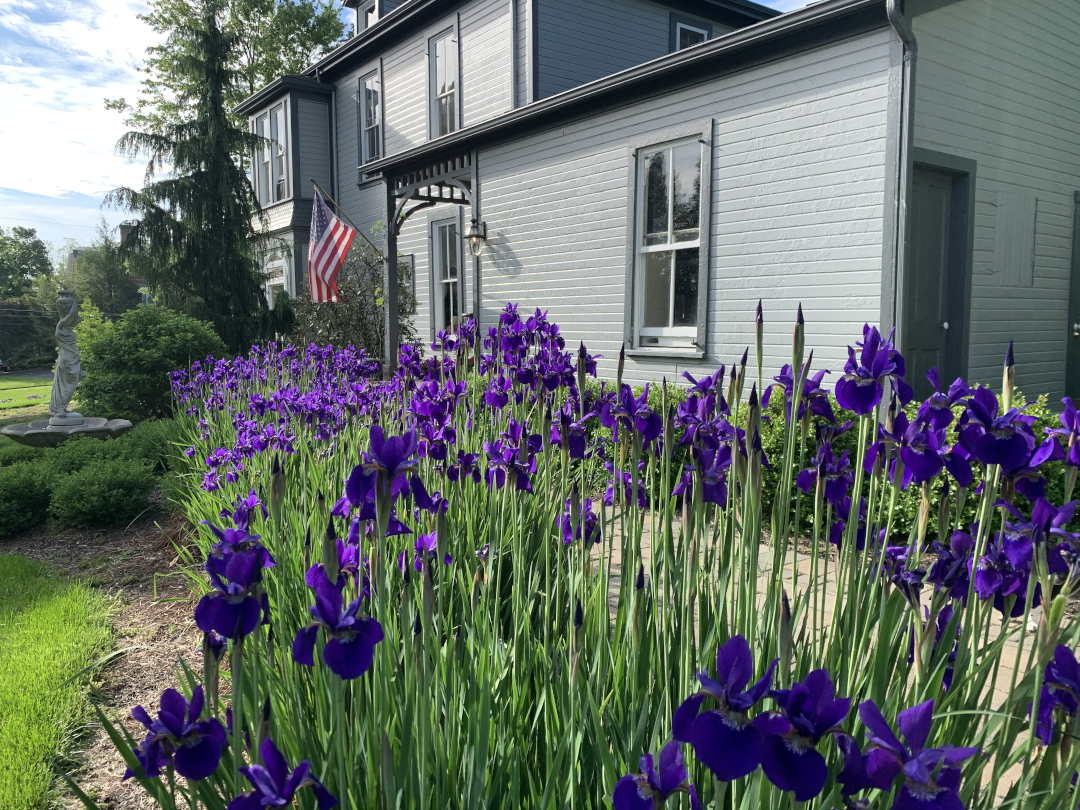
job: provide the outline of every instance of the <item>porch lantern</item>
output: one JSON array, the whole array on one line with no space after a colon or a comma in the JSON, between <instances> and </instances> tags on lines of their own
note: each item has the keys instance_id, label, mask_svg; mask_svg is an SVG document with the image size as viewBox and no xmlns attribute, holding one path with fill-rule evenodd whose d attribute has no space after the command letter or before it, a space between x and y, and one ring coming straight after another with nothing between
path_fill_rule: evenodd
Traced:
<instances>
[{"instance_id":1,"label":"porch lantern","mask_svg":"<svg viewBox=\"0 0 1080 810\"><path fill-rule=\"evenodd\" d=\"M463 235L469 254L475 257L480 256L486 243L486 223L472 219L470 223L466 228Z\"/></svg>"}]
</instances>

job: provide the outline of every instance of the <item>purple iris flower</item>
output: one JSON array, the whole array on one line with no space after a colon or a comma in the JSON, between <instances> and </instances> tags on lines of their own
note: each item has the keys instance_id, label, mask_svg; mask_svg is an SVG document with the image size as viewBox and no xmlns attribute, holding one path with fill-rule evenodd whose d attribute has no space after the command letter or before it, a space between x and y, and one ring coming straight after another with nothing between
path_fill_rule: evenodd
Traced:
<instances>
[{"instance_id":1,"label":"purple iris flower","mask_svg":"<svg viewBox=\"0 0 1080 810\"><path fill-rule=\"evenodd\" d=\"M292 805L294 796L298 790L310 786L315 796L319 810L326 810L339 804L338 800L328 792L312 774L309 760L304 760L294 769L290 770L283 756L268 736L260 747L260 758L263 764L253 764L239 769L253 787L253 791L236 796L228 805L228 810L262 810L267 807L286 807Z\"/></svg>"},{"instance_id":2,"label":"purple iris flower","mask_svg":"<svg viewBox=\"0 0 1080 810\"><path fill-rule=\"evenodd\" d=\"M262 568L274 566L274 562L265 548L256 545L248 550L235 552L222 556L211 554L207 559L205 567L213 590L201 598L194 612L195 622L202 632L214 631L227 638L236 641L251 633L258 625L262 611L262 605L258 596L253 592L262 580Z\"/></svg>"},{"instance_id":3,"label":"purple iris flower","mask_svg":"<svg viewBox=\"0 0 1080 810\"><path fill-rule=\"evenodd\" d=\"M1080 415L1070 397L1064 397L1062 401L1064 408L1063 413L1059 415L1060 428L1046 428L1046 433L1059 438L1063 441L1067 449L1066 464L1075 467L1080 467Z\"/></svg>"},{"instance_id":4,"label":"purple iris flower","mask_svg":"<svg viewBox=\"0 0 1080 810\"><path fill-rule=\"evenodd\" d=\"M846 496L835 508L837 519L830 528L828 541L839 549L842 545L844 532L847 524L851 517L851 496ZM864 497L860 499L858 519L858 527L856 535L856 550L861 551L865 548L867 531L866 522L866 501Z\"/></svg>"},{"instance_id":5,"label":"purple iris flower","mask_svg":"<svg viewBox=\"0 0 1080 810\"><path fill-rule=\"evenodd\" d=\"M260 506L264 520L269 515L265 506L260 501L253 488L247 497L241 498L237 501L232 512L226 509L221 512L221 518L231 518L237 530L246 532L250 525L252 515Z\"/></svg>"},{"instance_id":6,"label":"purple iris flower","mask_svg":"<svg viewBox=\"0 0 1080 810\"><path fill-rule=\"evenodd\" d=\"M619 428L620 424L626 429L641 435L645 442L651 442L660 436L663 426L660 416L648 407L648 384L640 397L635 398L629 385L624 384L616 401L605 403L600 414L601 425L612 429L614 442L619 442Z\"/></svg>"},{"instance_id":7,"label":"purple iris flower","mask_svg":"<svg viewBox=\"0 0 1080 810\"><path fill-rule=\"evenodd\" d=\"M716 451L706 447L694 447L690 450L699 466L685 465L684 473L672 493L673 498L685 493L688 497L692 494L695 477L699 475L702 488L702 502L726 506L728 497L726 482L726 471L730 467L732 458L731 447L725 446Z\"/></svg>"},{"instance_id":8,"label":"purple iris flower","mask_svg":"<svg viewBox=\"0 0 1080 810\"><path fill-rule=\"evenodd\" d=\"M629 471L615 471L614 466L611 462L605 461L604 466L612 477L609 480L603 501L605 505L612 506L614 502L615 486L621 486L623 496L622 503L629 504L633 496L633 479ZM639 462L638 469L637 504L639 508L646 508L645 485L641 477L645 467L644 462Z\"/></svg>"},{"instance_id":9,"label":"purple iris flower","mask_svg":"<svg viewBox=\"0 0 1080 810\"><path fill-rule=\"evenodd\" d=\"M1006 537L1002 532L988 540L984 554L975 565L975 591L979 598L985 600L993 597L995 609L1006 613L1007 600L1011 599L1010 617L1015 618L1023 613L1032 556L1032 547L1030 543ZM1041 587L1037 583L1031 606L1037 606L1041 601Z\"/></svg>"},{"instance_id":10,"label":"purple iris flower","mask_svg":"<svg viewBox=\"0 0 1080 810\"><path fill-rule=\"evenodd\" d=\"M702 690L683 702L674 714L672 722L674 740L691 743L698 758L720 781L732 781L750 774L760 765L764 754L763 729L766 733L775 727L775 721L766 713L751 721L748 711L767 694L778 659L774 659L763 677L747 688L753 673L753 660L749 645L744 636L738 635L728 640L717 652L717 680L712 679L703 672L697 674ZM717 708L700 712L706 697L716 702Z\"/></svg>"},{"instance_id":11,"label":"purple iris flower","mask_svg":"<svg viewBox=\"0 0 1080 810\"><path fill-rule=\"evenodd\" d=\"M905 490L910 483L921 484L933 478L944 468L948 469L961 487L966 488L972 483L973 475L967 452L961 447L950 449L946 444L946 432L945 428L935 429L923 429L922 424L917 420L908 425L901 440L899 454L904 464L904 476L900 487Z\"/></svg>"},{"instance_id":12,"label":"purple iris flower","mask_svg":"<svg viewBox=\"0 0 1080 810\"><path fill-rule=\"evenodd\" d=\"M372 665L375 646L384 638L380 623L371 617L357 615L361 604L361 598L354 599L343 611L343 590L338 583L331 583L322 571L314 575L315 605L309 609L316 622L301 629L294 640L292 651L294 660L303 665L314 666L314 649L319 628L325 628L328 638L323 653L324 661L331 670L345 681L361 677Z\"/></svg>"},{"instance_id":13,"label":"purple iris flower","mask_svg":"<svg viewBox=\"0 0 1080 810\"><path fill-rule=\"evenodd\" d=\"M361 506L365 500L372 500L376 497L386 498L392 502L407 485L407 475L417 469L417 439L415 431L410 430L401 436L386 437L381 425L372 425L370 432L370 450L364 454L364 463L355 467L346 482L346 497L353 507Z\"/></svg>"},{"instance_id":14,"label":"purple iris flower","mask_svg":"<svg viewBox=\"0 0 1080 810\"><path fill-rule=\"evenodd\" d=\"M847 716L851 702L850 698L836 699L834 687L827 670L819 669L809 673L802 683L795 683L790 690L772 690L769 694L777 703L788 726L783 732L765 736L761 767L767 778L781 790L794 792L795 801L808 801L821 793L828 776L828 768L824 757L815 748L825 735L835 733L841 721Z\"/></svg>"},{"instance_id":15,"label":"purple iris flower","mask_svg":"<svg viewBox=\"0 0 1080 810\"><path fill-rule=\"evenodd\" d=\"M1060 644L1055 649L1054 657L1047 663L1044 674L1044 681L1041 693L1037 734L1045 745L1050 745L1053 739L1055 710L1059 709L1066 718L1072 718L1076 715L1080 698L1080 666L1074 652L1067 646Z\"/></svg>"},{"instance_id":16,"label":"purple iris flower","mask_svg":"<svg viewBox=\"0 0 1080 810\"><path fill-rule=\"evenodd\" d=\"M414 550L413 567L415 571L420 572L424 570L424 563L433 559L437 556L437 537L435 533L419 535L414 544ZM404 573L406 557L406 552L402 551L398 559L399 569ZM448 566L452 563L452 557L448 551L444 557L444 564Z\"/></svg>"},{"instance_id":17,"label":"purple iris flower","mask_svg":"<svg viewBox=\"0 0 1080 810\"><path fill-rule=\"evenodd\" d=\"M667 743L660 751L658 771L652 754L647 754L639 760L640 774L627 774L617 782L612 799L614 810L655 810L663 805L669 797L677 793L685 793L689 795L692 810L702 810L694 785L689 782L689 774L684 765L680 743L674 740Z\"/></svg>"},{"instance_id":18,"label":"purple iris flower","mask_svg":"<svg viewBox=\"0 0 1080 810\"><path fill-rule=\"evenodd\" d=\"M190 704L176 689L168 689L161 695L159 716L153 719L140 704L132 710L131 716L147 729L148 735L134 752L146 776L154 779L171 761L176 773L189 779L196 780L208 777L217 769L226 740L225 730L216 718L201 719L204 706L203 687L199 685L194 688ZM129 767L122 778L130 778L134 773Z\"/></svg>"},{"instance_id":19,"label":"purple iris flower","mask_svg":"<svg viewBox=\"0 0 1080 810\"><path fill-rule=\"evenodd\" d=\"M586 498L581 501L580 512L576 525L572 515L572 504L570 499L566 499L564 512L561 519L561 524L563 544L567 545L576 540L580 540L585 537L584 545L601 542L601 529L597 515L592 508L593 502L591 498Z\"/></svg>"},{"instance_id":20,"label":"purple iris flower","mask_svg":"<svg viewBox=\"0 0 1080 810\"><path fill-rule=\"evenodd\" d=\"M853 347L848 347L848 359L845 365L845 374L837 381L834 391L837 401L842 407L859 415L869 414L880 402L883 395L885 381L892 381L901 404L906 404L912 397L912 390L903 379L905 372L904 358L894 349L891 332L888 340L883 340L877 328L865 324L863 330L863 342L855 344L861 348L858 361Z\"/></svg>"},{"instance_id":21,"label":"purple iris flower","mask_svg":"<svg viewBox=\"0 0 1080 810\"><path fill-rule=\"evenodd\" d=\"M835 507L842 503L852 485L853 474L850 468L849 451L845 450L838 459L834 456L831 444L826 443L819 446L812 466L800 472L797 477L796 484L805 494L812 494L819 479L823 481L824 495L827 501Z\"/></svg>"},{"instance_id":22,"label":"purple iris flower","mask_svg":"<svg viewBox=\"0 0 1080 810\"><path fill-rule=\"evenodd\" d=\"M897 810L964 810L958 794L960 775L959 765L977 753L978 748L960 748L949 745L930 749L924 749L932 724L933 699L900 712L897 717L897 724L910 748L906 747L899 741L873 701L868 700L859 705L859 715L868 732L868 748L866 764L867 781L869 786L888 791L898 775L903 775L904 783L893 806ZM940 765L942 769L934 777L934 772Z\"/></svg>"},{"instance_id":23,"label":"purple iris flower","mask_svg":"<svg viewBox=\"0 0 1080 810\"><path fill-rule=\"evenodd\" d=\"M969 588L974 540L968 532L954 531L946 546L938 542L932 544L931 549L937 557L930 569L925 582L947 591L950 597L966 600Z\"/></svg>"},{"instance_id":24,"label":"purple iris flower","mask_svg":"<svg viewBox=\"0 0 1080 810\"><path fill-rule=\"evenodd\" d=\"M916 421L934 430L947 428L954 420L952 409L959 401L972 393L963 378L957 378L950 386L947 393L942 391L937 367L935 366L926 373L926 377L934 389L934 393L921 404L917 413Z\"/></svg>"},{"instance_id":25,"label":"purple iris flower","mask_svg":"<svg viewBox=\"0 0 1080 810\"><path fill-rule=\"evenodd\" d=\"M459 450L456 461L448 465L446 471L446 477L451 483L462 482L471 477L474 483L479 483L481 479L480 471L477 462L478 455Z\"/></svg>"},{"instance_id":26,"label":"purple iris flower","mask_svg":"<svg viewBox=\"0 0 1080 810\"><path fill-rule=\"evenodd\" d=\"M1036 441L1031 428L1034 418L1023 414L1014 407L1004 414L999 414L998 398L989 388L979 387L965 402L967 408L958 423L958 437L961 444L982 463L1000 465L1005 472L1027 465L1035 450Z\"/></svg>"},{"instance_id":27,"label":"purple iris flower","mask_svg":"<svg viewBox=\"0 0 1080 810\"><path fill-rule=\"evenodd\" d=\"M535 457L529 456L523 461L517 448L505 445L500 439L493 442L484 442L484 451L488 459L488 467L485 473L485 480L489 489L500 489L505 485L508 477L515 490L532 493L531 474L536 471Z\"/></svg>"},{"instance_id":28,"label":"purple iris flower","mask_svg":"<svg viewBox=\"0 0 1080 810\"><path fill-rule=\"evenodd\" d=\"M828 370L823 369L804 381L796 421L803 421L808 411L832 423L836 421L827 392L821 385L825 375L830 374ZM791 421L791 404L794 397L795 376L791 364L784 364L779 375L772 379L783 388L785 397L785 414L789 422ZM773 386L769 386L763 395L761 403L763 411L768 409Z\"/></svg>"},{"instance_id":29,"label":"purple iris flower","mask_svg":"<svg viewBox=\"0 0 1080 810\"><path fill-rule=\"evenodd\" d=\"M200 521L201 525L207 526L219 541L211 547L210 555L221 557L236 552L249 551L256 547L263 548L260 542L261 536L248 534L246 529L232 528L219 529L206 521ZM266 552L272 566L275 560Z\"/></svg>"}]
</instances>

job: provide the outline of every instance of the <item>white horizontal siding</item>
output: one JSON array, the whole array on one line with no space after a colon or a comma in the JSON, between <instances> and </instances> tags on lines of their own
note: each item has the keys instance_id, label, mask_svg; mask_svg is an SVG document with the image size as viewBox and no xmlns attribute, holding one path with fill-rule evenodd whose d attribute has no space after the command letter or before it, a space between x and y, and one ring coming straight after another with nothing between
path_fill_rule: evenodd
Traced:
<instances>
[{"instance_id":1,"label":"white horizontal siding","mask_svg":"<svg viewBox=\"0 0 1080 810\"><path fill-rule=\"evenodd\" d=\"M800 300L807 317L807 345L816 349L815 366L841 369L847 345L860 337L863 322L879 320L890 34L879 32L614 111L481 152L478 159L483 220L487 222L490 248L483 261L481 325L492 325L505 302L518 301L523 309L548 308L569 342L583 339L592 353L602 352L601 373L612 377L623 333L625 289L629 139L713 118L711 240L707 356L705 364L629 359L626 379L642 380L736 360L753 340L753 312L759 297L765 300L767 369L778 369L789 355L791 327Z\"/></svg>"},{"instance_id":2,"label":"white horizontal siding","mask_svg":"<svg viewBox=\"0 0 1080 810\"><path fill-rule=\"evenodd\" d=\"M298 150L300 166L300 196L309 199L313 197L312 178L324 188L328 188L330 179L330 156L328 104L300 98L298 102L298 118L299 140Z\"/></svg>"},{"instance_id":3,"label":"white horizontal siding","mask_svg":"<svg viewBox=\"0 0 1080 810\"><path fill-rule=\"evenodd\" d=\"M392 48L383 58L384 122L384 142L387 155L392 155L425 142L428 134L426 54L427 42L423 33L411 37ZM452 24L452 18L447 18L447 25Z\"/></svg>"},{"instance_id":4,"label":"white horizontal siding","mask_svg":"<svg viewBox=\"0 0 1080 810\"><path fill-rule=\"evenodd\" d=\"M513 0L515 17L514 22L514 80L515 106L520 107L530 102L529 91L531 80L529 73L529 51L531 47L531 24L529 18L529 0Z\"/></svg>"},{"instance_id":5,"label":"white horizontal siding","mask_svg":"<svg viewBox=\"0 0 1080 810\"><path fill-rule=\"evenodd\" d=\"M461 60L462 126L470 126L510 110L513 106L513 0L481 0L463 7L459 15L461 38Z\"/></svg>"},{"instance_id":6,"label":"white horizontal siding","mask_svg":"<svg viewBox=\"0 0 1080 810\"><path fill-rule=\"evenodd\" d=\"M915 29L919 44L915 129L916 145L977 160L974 261L968 379L992 384L997 382L1008 341L1015 340L1017 385L1031 395L1047 392L1054 402L1064 395L1073 199L1073 192L1080 188L1080 4L1072 0L966 0L916 18ZM1002 194L1037 198L1034 239L1034 268L1027 277L1006 265L999 239Z\"/></svg>"},{"instance_id":7,"label":"white horizontal siding","mask_svg":"<svg viewBox=\"0 0 1080 810\"><path fill-rule=\"evenodd\" d=\"M379 228L385 220L385 192L382 182L358 183L359 177L358 115L359 111L358 89L359 77L367 75L378 67L377 63L370 63L340 78L337 82L335 123L337 132L337 174L336 181L337 201L348 216L363 233L378 245L382 244Z\"/></svg>"}]
</instances>

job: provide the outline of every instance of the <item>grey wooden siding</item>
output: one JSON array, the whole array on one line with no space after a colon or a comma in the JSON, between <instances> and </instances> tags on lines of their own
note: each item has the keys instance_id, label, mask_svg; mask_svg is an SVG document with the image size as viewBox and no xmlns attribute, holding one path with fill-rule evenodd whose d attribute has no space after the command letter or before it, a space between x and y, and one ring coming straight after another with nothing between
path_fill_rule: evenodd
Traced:
<instances>
[{"instance_id":1,"label":"grey wooden siding","mask_svg":"<svg viewBox=\"0 0 1080 810\"><path fill-rule=\"evenodd\" d=\"M1080 47L1080 5L1072 0L965 0L914 19L919 48L915 127L916 145L977 160L974 263L971 308L968 378L993 385L1000 379L1001 365L1009 339L1016 340L1017 383L1029 396L1048 392L1053 403L1064 395L1072 221L1072 193L1080 188ZM1033 242L1033 264L1023 265L1025 246L1016 246L1017 237Z\"/></svg>"},{"instance_id":2,"label":"grey wooden siding","mask_svg":"<svg viewBox=\"0 0 1080 810\"><path fill-rule=\"evenodd\" d=\"M433 335L431 301L431 227L433 222L456 218L459 225L459 234L465 221L458 205L438 205L433 209L417 213L406 222L399 236L398 250L401 255L414 255L414 271L416 278L417 310L413 320L417 340L426 347L430 345ZM464 312L471 312L473 291L472 258L466 254L462 256Z\"/></svg>"},{"instance_id":3,"label":"grey wooden siding","mask_svg":"<svg viewBox=\"0 0 1080 810\"><path fill-rule=\"evenodd\" d=\"M529 51L531 47L532 35L530 16L530 0L513 0L514 8L514 107L523 106L531 101L530 92L531 83Z\"/></svg>"},{"instance_id":4,"label":"grey wooden siding","mask_svg":"<svg viewBox=\"0 0 1080 810\"><path fill-rule=\"evenodd\" d=\"M460 12L461 58L462 126L471 126L513 108L513 0L479 0L463 7Z\"/></svg>"},{"instance_id":5,"label":"grey wooden siding","mask_svg":"<svg viewBox=\"0 0 1080 810\"><path fill-rule=\"evenodd\" d=\"M313 188L310 181L313 177L325 190L330 185L330 156L328 104L301 99L298 102L298 122L299 142L297 151L300 167L300 197L313 198Z\"/></svg>"},{"instance_id":6,"label":"grey wooden siding","mask_svg":"<svg viewBox=\"0 0 1080 810\"><path fill-rule=\"evenodd\" d=\"M337 85L335 118L337 133L336 189L338 202L356 225L378 244L382 244L372 232L375 225L385 220L384 189L382 182L368 182L358 186L359 153L358 148L358 78L367 75L379 66L377 62L367 64L339 79Z\"/></svg>"},{"instance_id":7,"label":"grey wooden siding","mask_svg":"<svg viewBox=\"0 0 1080 810\"><path fill-rule=\"evenodd\" d=\"M602 352L601 373L612 377L623 333L629 173L629 139L708 118L713 119L711 241L707 354L705 362L634 358L627 363L627 380L643 380L736 360L753 340L753 313L759 296L765 300L767 366L772 375L790 355L790 335L797 305L802 302L807 319L807 345L815 348L815 366L840 370L848 345L861 337L862 323L879 319L890 33L878 32L546 132L480 152L478 162L483 220L487 221L490 251L483 259L481 326L491 326L507 300L550 310L569 343L584 339L592 352Z\"/></svg>"},{"instance_id":8,"label":"grey wooden siding","mask_svg":"<svg viewBox=\"0 0 1080 810\"><path fill-rule=\"evenodd\" d=\"M384 142L387 156L426 142L428 134L428 124L426 56L427 40L424 32L413 36L388 51L383 58L384 122ZM446 20L448 26L452 24L452 17Z\"/></svg>"},{"instance_id":9,"label":"grey wooden siding","mask_svg":"<svg viewBox=\"0 0 1080 810\"><path fill-rule=\"evenodd\" d=\"M592 0L582 3L571 0L535 0L537 7L537 97L543 98L664 55L670 52L670 8L643 0ZM713 22L713 34L717 36L732 29Z\"/></svg>"}]
</instances>

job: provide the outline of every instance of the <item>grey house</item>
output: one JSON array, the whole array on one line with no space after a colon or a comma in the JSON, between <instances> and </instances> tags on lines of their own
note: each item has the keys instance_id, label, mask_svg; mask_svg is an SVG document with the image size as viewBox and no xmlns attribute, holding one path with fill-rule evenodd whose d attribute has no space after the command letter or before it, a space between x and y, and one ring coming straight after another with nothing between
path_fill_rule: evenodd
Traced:
<instances>
[{"instance_id":1,"label":"grey house","mask_svg":"<svg viewBox=\"0 0 1080 810\"><path fill-rule=\"evenodd\" d=\"M767 368L784 363L797 304L802 303L816 366L838 371L865 321L895 328L915 383L931 365L973 381L996 382L1008 340L1016 340L1017 382L1028 393L1080 393L1080 2L1057 0L829 0L783 15L742 0L367 0L348 0L358 17L355 37L300 76L284 76L243 103L253 128L276 142L256 158L254 180L280 247L266 267L292 295L303 291L313 177L386 254L415 268L418 332L427 339L474 313L485 332L507 301L548 309L568 337L604 354L600 372L612 376L620 344L628 345L627 380L648 380L732 362L753 339L753 312L759 297L765 301ZM465 234L475 234L479 257L466 250Z\"/></svg>"}]
</instances>

